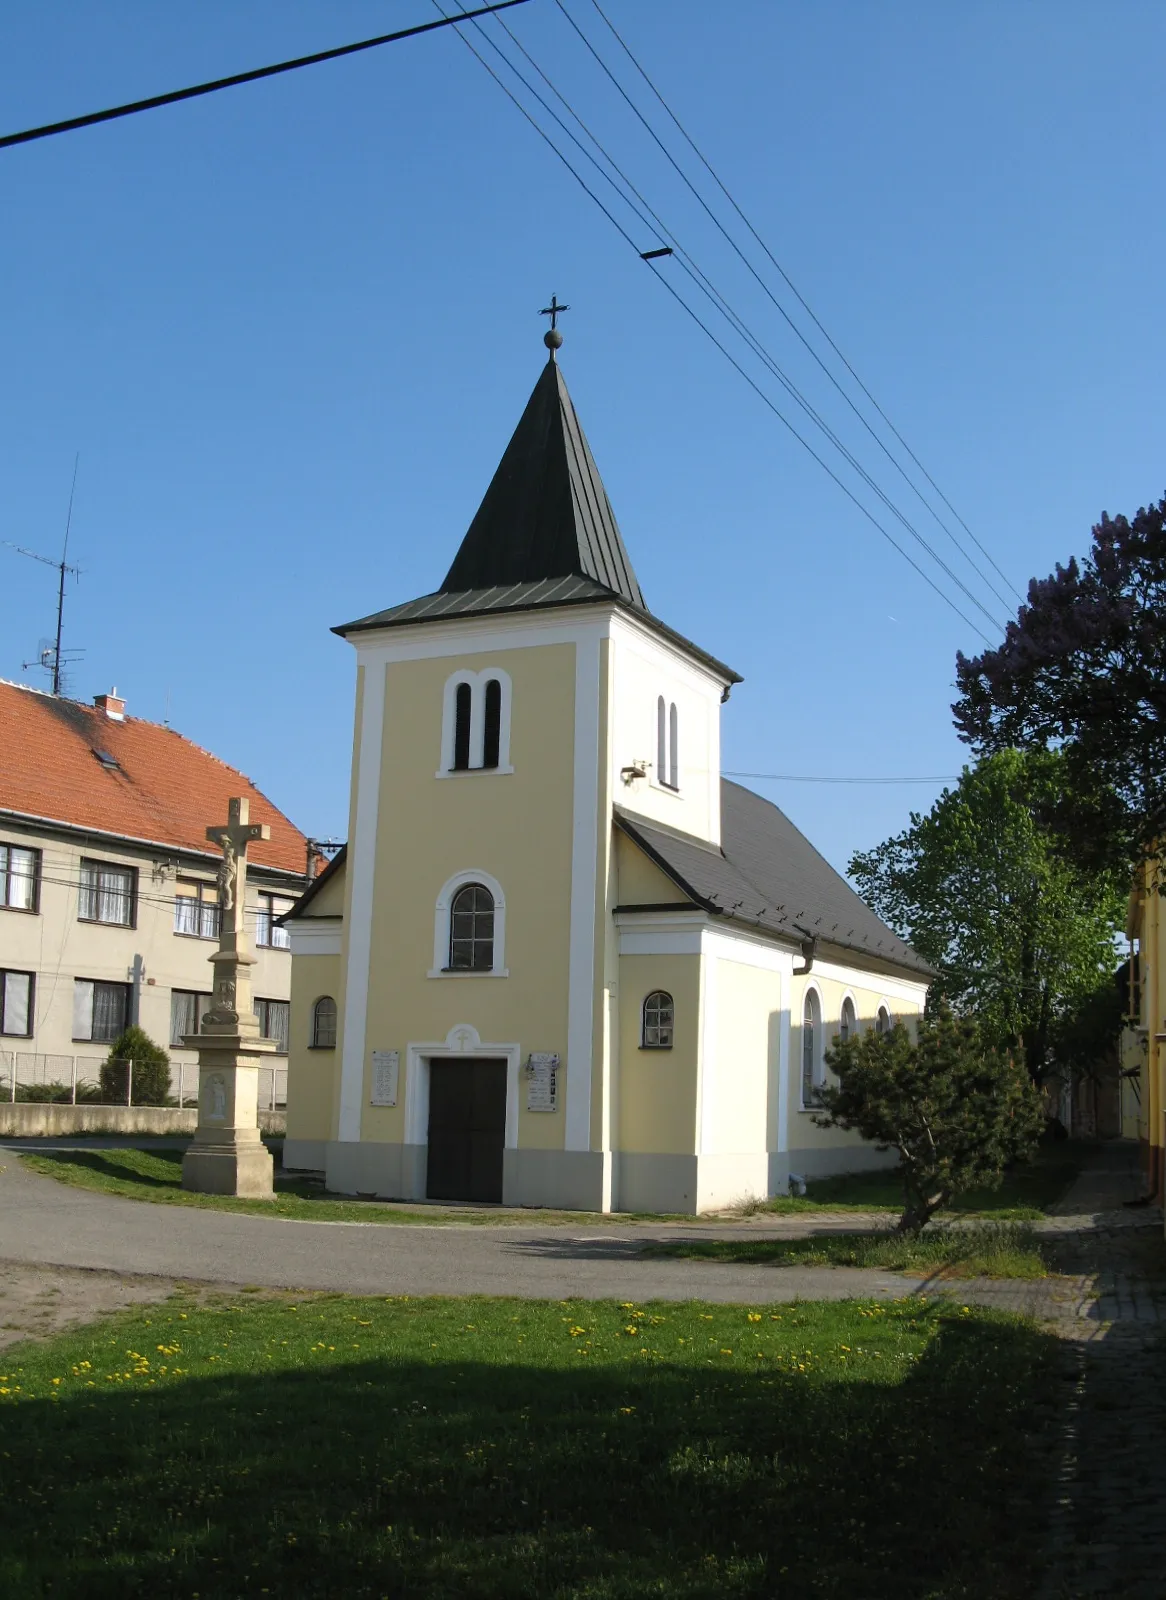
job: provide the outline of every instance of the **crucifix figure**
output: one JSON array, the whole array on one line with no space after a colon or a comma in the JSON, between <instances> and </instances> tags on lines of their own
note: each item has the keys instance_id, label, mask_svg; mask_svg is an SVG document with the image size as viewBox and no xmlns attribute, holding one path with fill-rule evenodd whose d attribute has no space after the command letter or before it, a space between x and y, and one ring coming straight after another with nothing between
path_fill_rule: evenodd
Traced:
<instances>
[{"instance_id":1,"label":"crucifix figure","mask_svg":"<svg viewBox=\"0 0 1166 1600\"><path fill-rule=\"evenodd\" d=\"M552 324L544 336L544 342L550 354L549 358L551 362L555 361L555 352L563 344L563 337L557 328L557 317L571 308L567 305L559 304L556 295L552 295L551 305L541 310L539 314L550 317Z\"/></svg>"},{"instance_id":2,"label":"crucifix figure","mask_svg":"<svg viewBox=\"0 0 1166 1600\"><path fill-rule=\"evenodd\" d=\"M223 852L223 859L218 872L219 899L223 917L223 931L226 932L228 915L231 927L236 934L242 933L246 878L246 855L250 841L270 839L270 827L265 824L249 824L249 801L245 798L230 798L228 824L224 827L208 827L205 834L209 842L219 844Z\"/></svg>"}]
</instances>

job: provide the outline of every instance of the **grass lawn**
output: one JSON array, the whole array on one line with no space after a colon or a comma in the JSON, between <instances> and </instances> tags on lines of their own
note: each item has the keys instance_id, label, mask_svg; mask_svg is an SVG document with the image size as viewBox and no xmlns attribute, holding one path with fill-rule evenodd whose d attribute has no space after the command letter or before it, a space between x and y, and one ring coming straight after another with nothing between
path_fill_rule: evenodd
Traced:
<instances>
[{"instance_id":1,"label":"grass lawn","mask_svg":"<svg viewBox=\"0 0 1166 1600\"><path fill-rule=\"evenodd\" d=\"M987 1223L928 1234L916 1240L873 1234L826 1234L800 1239L689 1240L649 1245L647 1255L778 1266L848 1266L959 1277L1037 1278L1047 1276L1047 1268L1032 1232L1021 1224Z\"/></svg>"},{"instance_id":2,"label":"grass lawn","mask_svg":"<svg viewBox=\"0 0 1166 1600\"><path fill-rule=\"evenodd\" d=\"M331 1196L308 1180L276 1173L276 1198L274 1202L192 1193L181 1188L182 1149L148 1150L130 1148L20 1152L19 1158L32 1170L74 1186L132 1199L303 1220L401 1224L467 1224L471 1225L617 1223L627 1221L627 1214L598 1214L552 1210L423 1206L419 1207Z\"/></svg>"},{"instance_id":3,"label":"grass lawn","mask_svg":"<svg viewBox=\"0 0 1166 1600\"><path fill-rule=\"evenodd\" d=\"M864 1600L1019 1600L1034 1588L1064 1371L1054 1340L1017 1318L916 1301L755 1306L261 1296L206 1303L188 1295L0 1356L0 1464L4 1470L0 1589L7 1600L63 1594L103 1597L456 1597L460 1600L719 1600L723 1597L860 1597Z\"/></svg>"},{"instance_id":4,"label":"grass lawn","mask_svg":"<svg viewBox=\"0 0 1166 1600\"><path fill-rule=\"evenodd\" d=\"M1031 1162L1006 1172L999 1190L973 1190L955 1200L948 1215L982 1215L1010 1221L1036 1220L1065 1193L1082 1168L1088 1148L1072 1141L1042 1144ZM895 1168L808 1181L805 1197L782 1197L764 1201L749 1209L785 1214L819 1210L902 1211L903 1199Z\"/></svg>"}]
</instances>

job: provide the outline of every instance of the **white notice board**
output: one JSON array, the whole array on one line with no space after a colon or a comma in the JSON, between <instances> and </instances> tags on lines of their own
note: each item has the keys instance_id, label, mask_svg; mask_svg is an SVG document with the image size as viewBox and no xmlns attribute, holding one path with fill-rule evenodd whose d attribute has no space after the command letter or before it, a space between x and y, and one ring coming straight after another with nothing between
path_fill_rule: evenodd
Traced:
<instances>
[{"instance_id":1,"label":"white notice board","mask_svg":"<svg viewBox=\"0 0 1166 1600\"><path fill-rule=\"evenodd\" d=\"M374 1050L372 1054L373 1076L371 1098L370 1104L382 1106L396 1106L398 1097L399 1077L399 1050L386 1051Z\"/></svg>"},{"instance_id":2,"label":"white notice board","mask_svg":"<svg viewBox=\"0 0 1166 1600\"><path fill-rule=\"evenodd\" d=\"M553 1112L557 1110L558 1076L560 1057L555 1053L532 1053L527 1064L527 1110L531 1112Z\"/></svg>"}]
</instances>

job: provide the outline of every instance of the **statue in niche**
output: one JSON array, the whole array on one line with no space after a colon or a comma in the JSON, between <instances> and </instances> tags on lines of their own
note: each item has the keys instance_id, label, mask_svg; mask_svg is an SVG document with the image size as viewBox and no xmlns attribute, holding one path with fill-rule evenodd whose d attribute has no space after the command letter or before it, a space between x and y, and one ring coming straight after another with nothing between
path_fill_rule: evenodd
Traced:
<instances>
[{"instance_id":1,"label":"statue in niche","mask_svg":"<svg viewBox=\"0 0 1166 1600\"><path fill-rule=\"evenodd\" d=\"M207 1120L224 1121L227 1114L227 1098L225 1078L220 1074L215 1074L210 1078L207 1089L208 1098L210 1103L207 1113Z\"/></svg>"}]
</instances>

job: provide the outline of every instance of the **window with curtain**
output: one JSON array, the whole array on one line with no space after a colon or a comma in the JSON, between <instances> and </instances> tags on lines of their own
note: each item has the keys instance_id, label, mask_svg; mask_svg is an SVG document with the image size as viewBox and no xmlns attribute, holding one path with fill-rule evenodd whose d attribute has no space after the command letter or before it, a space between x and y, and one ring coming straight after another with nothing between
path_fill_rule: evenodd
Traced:
<instances>
[{"instance_id":1,"label":"window with curtain","mask_svg":"<svg viewBox=\"0 0 1166 1600\"><path fill-rule=\"evenodd\" d=\"M646 996L643 1006L642 1033L642 1048L647 1049L672 1049L674 1036L674 1004L672 995L665 991L653 991Z\"/></svg>"},{"instance_id":2,"label":"window with curtain","mask_svg":"<svg viewBox=\"0 0 1166 1600\"><path fill-rule=\"evenodd\" d=\"M130 985L77 978L74 983L73 1039L79 1041L108 1042L115 1040L124 1030L128 1023L130 1011Z\"/></svg>"},{"instance_id":3,"label":"window with curtain","mask_svg":"<svg viewBox=\"0 0 1166 1600\"><path fill-rule=\"evenodd\" d=\"M171 993L171 1014L170 1043L172 1047L183 1047L184 1036L197 1034L200 1030L201 1018L210 1006L211 994L174 989Z\"/></svg>"},{"instance_id":4,"label":"window with curtain","mask_svg":"<svg viewBox=\"0 0 1166 1600\"><path fill-rule=\"evenodd\" d=\"M0 907L24 911L35 911L38 907L38 895L41 854L39 850L0 843Z\"/></svg>"},{"instance_id":5,"label":"window with curtain","mask_svg":"<svg viewBox=\"0 0 1166 1600\"><path fill-rule=\"evenodd\" d=\"M32 972L0 971L0 1035L30 1037L33 1031L33 997L35 980Z\"/></svg>"},{"instance_id":6,"label":"window with curtain","mask_svg":"<svg viewBox=\"0 0 1166 1600\"><path fill-rule=\"evenodd\" d=\"M323 996L316 1001L313 1008L312 1033L312 1048L323 1049L335 1048L337 1036L337 1006L333 997Z\"/></svg>"},{"instance_id":7,"label":"window with curtain","mask_svg":"<svg viewBox=\"0 0 1166 1600\"><path fill-rule=\"evenodd\" d=\"M179 880L176 889L174 912L174 933L207 939L217 939L220 931L221 916L216 885L192 880Z\"/></svg>"},{"instance_id":8,"label":"window with curtain","mask_svg":"<svg viewBox=\"0 0 1166 1600\"><path fill-rule=\"evenodd\" d=\"M286 949L290 947L290 936L286 928L277 924L277 919L291 909L293 900L262 892L257 896L256 928L255 941L257 945L270 948Z\"/></svg>"},{"instance_id":9,"label":"window with curtain","mask_svg":"<svg viewBox=\"0 0 1166 1600\"><path fill-rule=\"evenodd\" d=\"M458 890L450 905L450 942L448 971L493 971L494 927L494 899L489 890L481 884L467 884Z\"/></svg>"},{"instance_id":10,"label":"window with curtain","mask_svg":"<svg viewBox=\"0 0 1166 1600\"><path fill-rule=\"evenodd\" d=\"M263 1036L276 1042L278 1054L287 1054L289 1039L289 1001L256 998L253 1003L253 1010L260 1023L260 1030Z\"/></svg>"},{"instance_id":11,"label":"window with curtain","mask_svg":"<svg viewBox=\"0 0 1166 1600\"><path fill-rule=\"evenodd\" d=\"M843 1002L841 1010L839 1033L840 1040L845 1041L856 1036L857 1030L857 1022L855 1008L852 1000L848 996Z\"/></svg>"},{"instance_id":12,"label":"window with curtain","mask_svg":"<svg viewBox=\"0 0 1166 1600\"><path fill-rule=\"evenodd\" d=\"M134 925L136 869L99 861L82 859L80 865L79 920L130 927Z\"/></svg>"},{"instance_id":13,"label":"window with curtain","mask_svg":"<svg viewBox=\"0 0 1166 1600\"><path fill-rule=\"evenodd\" d=\"M821 1024L820 1004L816 992L811 990L806 993L803 1010L802 1041L801 1090L802 1104L809 1107L814 1101L817 1083Z\"/></svg>"}]
</instances>

